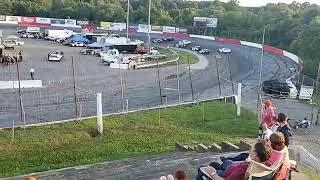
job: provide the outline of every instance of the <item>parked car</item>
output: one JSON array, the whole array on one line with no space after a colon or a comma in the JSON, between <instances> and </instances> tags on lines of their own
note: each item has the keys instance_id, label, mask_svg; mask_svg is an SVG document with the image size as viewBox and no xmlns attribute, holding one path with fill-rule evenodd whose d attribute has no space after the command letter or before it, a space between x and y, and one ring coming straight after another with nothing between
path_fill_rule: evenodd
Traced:
<instances>
[{"instance_id":1,"label":"parked car","mask_svg":"<svg viewBox=\"0 0 320 180\"><path fill-rule=\"evenodd\" d=\"M199 46L194 46L190 49L193 51L197 51L201 50L201 47Z\"/></svg>"},{"instance_id":2,"label":"parked car","mask_svg":"<svg viewBox=\"0 0 320 180\"><path fill-rule=\"evenodd\" d=\"M71 41L70 46L75 47L83 47L86 45L82 42L72 42Z\"/></svg>"},{"instance_id":3,"label":"parked car","mask_svg":"<svg viewBox=\"0 0 320 180\"><path fill-rule=\"evenodd\" d=\"M21 29L16 32L21 35L22 34L23 34L27 33L26 29Z\"/></svg>"},{"instance_id":4,"label":"parked car","mask_svg":"<svg viewBox=\"0 0 320 180\"><path fill-rule=\"evenodd\" d=\"M15 41L11 40L4 40L3 43L5 49L14 49L15 43Z\"/></svg>"},{"instance_id":5,"label":"parked car","mask_svg":"<svg viewBox=\"0 0 320 180\"><path fill-rule=\"evenodd\" d=\"M202 49L198 52L201 54L209 54L210 52L210 50L208 49Z\"/></svg>"},{"instance_id":6,"label":"parked car","mask_svg":"<svg viewBox=\"0 0 320 180\"><path fill-rule=\"evenodd\" d=\"M277 79L273 80L270 80L264 81L262 85L262 89L265 94L274 95L278 96L285 97L289 96L290 92L290 86L285 82L281 82Z\"/></svg>"},{"instance_id":7,"label":"parked car","mask_svg":"<svg viewBox=\"0 0 320 180\"><path fill-rule=\"evenodd\" d=\"M218 50L220 53L231 53L231 49L227 48L222 48Z\"/></svg>"},{"instance_id":8,"label":"parked car","mask_svg":"<svg viewBox=\"0 0 320 180\"><path fill-rule=\"evenodd\" d=\"M55 52L57 53L49 54L48 60L51 61L60 61L64 59L64 57L63 52L58 53L60 52Z\"/></svg>"},{"instance_id":9,"label":"parked car","mask_svg":"<svg viewBox=\"0 0 320 180\"><path fill-rule=\"evenodd\" d=\"M35 36L33 34L29 33L25 33L21 35L21 38L35 38Z\"/></svg>"}]
</instances>

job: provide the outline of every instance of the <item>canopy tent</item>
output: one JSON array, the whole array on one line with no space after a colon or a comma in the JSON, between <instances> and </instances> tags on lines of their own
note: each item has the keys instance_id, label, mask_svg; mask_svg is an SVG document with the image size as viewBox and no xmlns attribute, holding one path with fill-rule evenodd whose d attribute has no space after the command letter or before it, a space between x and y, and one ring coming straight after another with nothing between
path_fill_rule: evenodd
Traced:
<instances>
[{"instance_id":1,"label":"canopy tent","mask_svg":"<svg viewBox=\"0 0 320 180\"><path fill-rule=\"evenodd\" d=\"M81 35L77 34L75 34L70 37L70 41L85 42L89 42L89 40Z\"/></svg>"}]
</instances>

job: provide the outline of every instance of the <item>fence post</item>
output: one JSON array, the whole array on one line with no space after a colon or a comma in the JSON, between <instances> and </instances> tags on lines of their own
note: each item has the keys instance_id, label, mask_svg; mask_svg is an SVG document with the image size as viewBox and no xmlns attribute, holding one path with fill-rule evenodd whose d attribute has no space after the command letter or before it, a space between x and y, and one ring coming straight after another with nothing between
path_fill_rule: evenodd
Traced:
<instances>
[{"instance_id":1,"label":"fence post","mask_svg":"<svg viewBox=\"0 0 320 180\"><path fill-rule=\"evenodd\" d=\"M97 123L96 121L97 125L97 129L99 133L99 134L103 134L103 128L102 113L102 97L101 93L97 93Z\"/></svg>"},{"instance_id":2,"label":"fence post","mask_svg":"<svg viewBox=\"0 0 320 180\"><path fill-rule=\"evenodd\" d=\"M242 83L238 83L238 87L237 102L237 116L240 116L241 110L241 97Z\"/></svg>"}]
</instances>

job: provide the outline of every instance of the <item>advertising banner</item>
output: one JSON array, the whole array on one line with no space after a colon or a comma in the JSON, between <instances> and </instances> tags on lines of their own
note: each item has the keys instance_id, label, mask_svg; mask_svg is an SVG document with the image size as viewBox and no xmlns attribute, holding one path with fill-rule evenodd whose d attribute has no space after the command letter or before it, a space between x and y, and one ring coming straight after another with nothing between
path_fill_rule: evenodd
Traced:
<instances>
[{"instance_id":1,"label":"advertising banner","mask_svg":"<svg viewBox=\"0 0 320 180\"><path fill-rule=\"evenodd\" d=\"M154 31L162 31L162 26L151 26L151 30Z\"/></svg>"},{"instance_id":2,"label":"advertising banner","mask_svg":"<svg viewBox=\"0 0 320 180\"><path fill-rule=\"evenodd\" d=\"M207 22L206 26L209 27L213 27L213 28L217 27L218 19L216 18L207 18Z\"/></svg>"},{"instance_id":3,"label":"advertising banner","mask_svg":"<svg viewBox=\"0 0 320 180\"><path fill-rule=\"evenodd\" d=\"M120 31L127 29L126 28L126 23L110 23L110 27L109 30Z\"/></svg>"},{"instance_id":4,"label":"advertising banner","mask_svg":"<svg viewBox=\"0 0 320 180\"><path fill-rule=\"evenodd\" d=\"M64 27L65 25L65 19L58 19L52 18L51 21L51 26L57 26Z\"/></svg>"},{"instance_id":5,"label":"advertising banner","mask_svg":"<svg viewBox=\"0 0 320 180\"><path fill-rule=\"evenodd\" d=\"M24 25L36 25L36 17L21 17L21 22L20 20L19 24Z\"/></svg>"},{"instance_id":6,"label":"advertising banner","mask_svg":"<svg viewBox=\"0 0 320 180\"><path fill-rule=\"evenodd\" d=\"M85 20L77 20L76 24L81 26L88 25L89 25L89 21Z\"/></svg>"},{"instance_id":7,"label":"advertising banner","mask_svg":"<svg viewBox=\"0 0 320 180\"><path fill-rule=\"evenodd\" d=\"M176 28L176 32L181 33L187 33L187 29L185 28Z\"/></svg>"},{"instance_id":8,"label":"advertising banner","mask_svg":"<svg viewBox=\"0 0 320 180\"><path fill-rule=\"evenodd\" d=\"M19 24L17 23L21 21L21 17L19 16L6 16L6 23L11 24Z\"/></svg>"},{"instance_id":9,"label":"advertising banner","mask_svg":"<svg viewBox=\"0 0 320 180\"><path fill-rule=\"evenodd\" d=\"M75 28L80 27L82 26L78 26L76 22L76 20L72 19L65 19L65 23L64 27L77 27Z\"/></svg>"},{"instance_id":10,"label":"advertising banner","mask_svg":"<svg viewBox=\"0 0 320 180\"><path fill-rule=\"evenodd\" d=\"M148 25L143 24L139 24L138 27L138 32L148 32Z\"/></svg>"},{"instance_id":11,"label":"advertising banner","mask_svg":"<svg viewBox=\"0 0 320 180\"><path fill-rule=\"evenodd\" d=\"M6 16L2 15L0 15L0 21L6 21Z\"/></svg>"},{"instance_id":12,"label":"advertising banner","mask_svg":"<svg viewBox=\"0 0 320 180\"><path fill-rule=\"evenodd\" d=\"M110 27L110 22L107 22L101 21L100 24L101 29L109 29Z\"/></svg>"},{"instance_id":13,"label":"advertising banner","mask_svg":"<svg viewBox=\"0 0 320 180\"><path fill-rule=\"evenodd\" d=\"M51 23L51 19L50 18L36 17L36 23L39 25L50 25Z\"/></svg>"},{"instance_id":14,"label":"advertising banner","mask_svg":"<svg viewBox=\"0 0 320 180\"><path fill-rule=\"evenodd\" d=\"M138 30L139 28L139 24L129 24L129 29L133 29Z\"/></svg>"},{"instance_id":15,"label":"advertising banner","mask_svg":"<svg viewBox=\"0 0 320 180\"><path fill-rule=\"evenodd\" d=\"M175 27L167 26L163 26L163 32L166 33L175 33L176 32L176 28Z\"/></svg>"}]
</instances>

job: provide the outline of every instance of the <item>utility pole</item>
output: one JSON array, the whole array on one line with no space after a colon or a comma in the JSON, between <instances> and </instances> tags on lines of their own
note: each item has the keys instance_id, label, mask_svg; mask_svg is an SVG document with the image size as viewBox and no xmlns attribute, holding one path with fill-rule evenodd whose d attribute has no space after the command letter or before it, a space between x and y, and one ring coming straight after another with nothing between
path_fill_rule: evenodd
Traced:
<instances>
[{"instance_id":1,"label":"utility pole","mask_svg":"<svg viewBox=\"0 0 320 180\"><path fill-rule=\"evenodd\" d=\"M233 94L235 92L234 87L232 75L231 65L230 58L230 54L228 54L228 58L229 70L230 78L232 86L232 88Z\"/></svg>"},{"instance_id":2,"label":"utility pole","mask_svg":"<svg viewBox=\"0 0 320 180\"><path fill-rule=\"evenodd\" d=\"M263 62L264 52L265 36L266 29L264 29L263 34L262 40L262 44L260 60L260 65L259 78L257 98L257 104L256 109L257 107L256 111L257 115L258 122L259 120L259 116L260 118L259 111L260 97L260 93L262 88L261 84L262 80L262 72Z\"/></svg>"},{"instance_id":3,"label":"utility pole","mask_svg":"<svg viewBox=\"0 0 320 180\"><path fill-rule=\"evenodd\" d=\"M128 2L127 11L127 30L126 28L127 32L127 42L129 42L129 20L130 6L130 0L128 0L127 4Z\"/></svg>"},{"instance_id":4,"label":"utility pole","mask_svg":"<svg viewBox=\"0 0 320 180\"><path fill-rule=\"evenodd\" d=\"M319 82L320 76L320 64L319 62L317 75L316 82L316 91L318 91Z\"/></svg>"},{"instance_id":5,"label":"utility pole","mask_svg":"<svg viewBox=\"0 0 320 180\"><path fill-rule=\"evenodd\" d=\"M220 98L222 96L221 87L220 78L219 73L219 69L218 65L217 58L213 58L215 59L216 66L217 76L218 81L219 93Z\"/></svg>"},{"instance_id":6,"label":"utility pole","mask_svg":"<svg viewBox=\"0 0 320 180\"><path fill-rule=\"evenodd\" d=\"M179 68L179 58L176 63L177 67L176 69L177 77L177 85L178 97L179 105L181 105L181 98L180 87L180 83Z\"/></svg>"},{"instance_id":7,"label":"utility pole","mask_svg":"<svg viewBox=\"0 0 320 180\"><path fill-rule=\"evenodd\" d=\"M73 82L74 97L74 99L76 108L75 109L75 115L77 116L75 116L77 119L78 113L77 96L76 89L75 74L74 63L74 59L72 55L71 60L72 68Z\"/></svg>"},{"instance_id":8,"label":"utility pole","mask_svg":"<svg viewBox=\"0 0 320 180\"><path fill-rule=\"evenodd\" d=\"M192 102L194 102L194 92L193 85L192 81L191 72L190 62L188 54L187 54L188 68L189 75L190 85L192 96Z\"/></svg>"},{"instance_id":9,"label":"utility pole","mask_svg":"<svg viewBox=\"0 0 320 180\"><path fill-rule=\"evenodd\" d=\"M148 17L148 52L150 53L151 46L150 45L151 41L150 40L150 32L151 24L150 26L151 22L151 0L149 0L149 8L148 12L149 10Z\"/></svg>"},{"instance_id":10,"label":"utility pole","mask_svg":"<svg viewBox=\"0 0 320 180\"><path fill-rule=\"evenodd\" d=\"M17 74L18 82L18 88L19 100L20 112L20 116L22 122L23 120L23 110L22 103L21 88L20 76L19 67L19 63L20 62L16 61Z\"/></svg>"}]
</instances>

